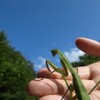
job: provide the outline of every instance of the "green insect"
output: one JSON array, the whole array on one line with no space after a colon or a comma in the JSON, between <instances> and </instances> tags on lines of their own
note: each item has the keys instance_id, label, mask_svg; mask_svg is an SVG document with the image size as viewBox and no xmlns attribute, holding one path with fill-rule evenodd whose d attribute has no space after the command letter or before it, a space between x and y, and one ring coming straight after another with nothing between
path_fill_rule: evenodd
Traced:
<instances>
[{"instance_id":1,"label":"green insect","mask_svg":"<svg viewBox=\"0 0 100 100\"><path fill-rule=\"evenodd\" d=\"M58 54L59 54L60 60L60 62L63 68L63 70L62 70L49 60L46 60L46 66L47 68L50 72L49 76L54 72L56 71L57 72L61 74L62 76L62 78L65 82L68 89L67 89L65 93L61 99L62 100L65 96L68 91L70 91L70 100L90 100L90 96L89 96L94 89L95 89L98 84L99 86L100 80L99 81L90 91L89 94L83 84L81 79L77 73L77 72L72 66L65 55L63 54L62 53L60 50L56 49L53 50L51 50L52 55L55 56ZM65 77L68 76L68 70L71 74L72 78L72 82L69 86L69 84ZM49 66L53 68L54 70L55 71L51 71L49 67ZM73 93L75 90L75 95L73 95ZM41 81L43 79L42 77Z\"/></svg>"},{"instance_id":2,"label":"green insect","mask_svg":"<svg viewBox=\"0 0 100 100\"><path fill-rule=\"evenodd\" d=\"M81 80L75 69L74 69L66 57L67 56L64 56L60 50L56 49L52 50L51 51L52 55L54 56L58 54L59 54L60 58L60 61L64 70L62 70L59 68L49 60L46 61L46 65L48 70L51 72L50 67L49 69L49 64L51 68L52 67L54 69L53 73L55 71L61 74L63 79L64 79L65 82L67 87L68 87L68 89L63 96L61 100L63 99L69 89L70 93L70 100L90 100L90 96L89 95L100 82L100 81L97 83L95 87L93 87L93 89L88 93ZM73 79L72 80L72 84L69 85L67 79L66 81L65 76L69 75L68 74L68 69L71 74ZM73 96L72 94L75 89L75 95Z\"/></svg>"}]
</instances>

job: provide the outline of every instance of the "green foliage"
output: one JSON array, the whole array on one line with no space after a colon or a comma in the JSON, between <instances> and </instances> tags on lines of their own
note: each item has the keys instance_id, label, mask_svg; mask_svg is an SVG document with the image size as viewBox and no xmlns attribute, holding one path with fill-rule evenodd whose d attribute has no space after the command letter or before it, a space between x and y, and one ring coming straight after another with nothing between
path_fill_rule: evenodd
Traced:
<instances>
[{"instance_id":1,"label":"green foliage","mask_svg":"<svg viewBox=\"0 0 100 100\"><path fill-rule=\"evenodd\" d=\"M72 65L75 67L81 66L85 66L89 64L91 64L95 62L100 61L100 57L92 56L87 54L83 54L85 55L79 57L79 61L77 62L72 62Z\"/></svg>"},{"instance_id":2,"label":"green foliage","mask_svg":"<svg viewBox=\"0 0 100 100\"><path fill-rule=\"evenodd\" d=\"M36 72L35 74L33 63L32 63L24 58L24 56L18 51L17 51L12 47L10 45L6 35L4 32L0 32L0 100L37 100L33 97L29 97L26 90L27 90L27 86L28 82L36 76Z\"/></svg>"}]
</instances>

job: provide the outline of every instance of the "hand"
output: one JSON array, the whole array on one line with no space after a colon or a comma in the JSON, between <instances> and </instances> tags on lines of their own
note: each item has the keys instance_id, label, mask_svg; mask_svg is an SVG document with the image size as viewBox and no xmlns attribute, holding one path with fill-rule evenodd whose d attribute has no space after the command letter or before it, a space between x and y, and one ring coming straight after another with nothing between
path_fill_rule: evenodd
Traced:
<instances>
[{"instance_id":1,"label":"hand","mask_svg":"<svg viewBox=\"0 0 100 100\"><path fill-rule=\"evenodd\" d=\"M46 78L40 81L35 81L33 80L29 82L28 89L29 94L33 96L37 96L41 98L38 100L61 100L61 99L63 95L67 89L66 85L64 81L64 80L61 79L61 75L58 73L56 72L52 74L52 79L48 79ZM85 87L86 87L87 91L91 90L94 85L95 87L95 85L100 79L100 62L96 62L96 63L86 66L82 67L78 67L78 73L80 76L82 80ZM99 50L100 52L100 46L99 42L94 41L89 39L83 38L79 38L76 40L76 44L78 47L79 48L89 54L93 55L100 56ZM93 99L94 100L100 100L100 85L92 92L91 96L91 100ZM47 77L49 72L48 71L46 68L45 69L41 69L38 73L38 77ZM71 82L71 78L70 74L69 76L65 78ZM69 100L68 98L68 96L69 98L68 93L65 98L65 100Z\"/></svg>"}]
</instances>

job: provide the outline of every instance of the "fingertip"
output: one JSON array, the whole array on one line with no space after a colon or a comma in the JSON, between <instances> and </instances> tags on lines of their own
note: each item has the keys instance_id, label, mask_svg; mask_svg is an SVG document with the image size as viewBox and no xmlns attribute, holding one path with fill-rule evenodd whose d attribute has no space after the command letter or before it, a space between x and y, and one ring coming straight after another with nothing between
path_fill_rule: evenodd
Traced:
<instances>
[{"instance_id":1,"label":"fingertip","mask_svg":"<svg viewBox=\"0 0 100 100\"><path fill-rule=\"evenodd\" d=\"M63 76L59 73L55 71L53 70L55 69L50 68L51 72L50 71L49 72L47 68L43 68L37 73L37 77L40 78L46 78L57 79L61 79L62 77Z\"/></svg>"},{"instance_id":2,"label":"fingertip","mask_svg":"<svg viewBox=\"0 0 100 100\"><path fill-rule=\"evenodd\" d=\"M28 85L28 94L31 96L42 96L48 94L48 92L44 92L48 90L48 86L45 82L38 78L39 79L33 80L31 80ZM49 90L49 92L50 92L50 91Z\"/></svg>"},{"instance_id":3,"label":"fingertip","mask_svg":"<svg viewBox=\"0 0 100 100\"><path fill-rule=\"evenodd\" d=\"M47 68L42 68L42 69L38 71L37 76L39 78L47 78L49 74L49 70L48 72Z\"/></svg>"},{"instance_id":4,"label":"fingertip","mask_svg":"<svg viewBox=\"0 0 100 100\"><path fill-rule=\"evenodd\" d=\"M32 92L32 86L33 88L32 82L31 80L28 84L27 89L29 95L32 96L35 94Z\"/></svg>"},{"instance_id":5,"label":"fingertip","mask_svg":"<svg viewBox=\"0 0 100 100\"><path fill-rule=\"evenodd\" d=\"M94 40L87 38L80 37L76 39L75 43L78 48L84 52L91 55L96 56L100 56L100 51L99 53L100 49L100 43Z\"/></svg>"},{"instance_id":6,"label":"fingertip","mask_svg":"<svg viewBox=\"0 0 100 100\"><path fill-rule=\"evenodd\" d=\"M80 46L89 38L78 37L77 39L76 37L75 43L78 48L80 48Z\"/></svg>"}]
</instances>

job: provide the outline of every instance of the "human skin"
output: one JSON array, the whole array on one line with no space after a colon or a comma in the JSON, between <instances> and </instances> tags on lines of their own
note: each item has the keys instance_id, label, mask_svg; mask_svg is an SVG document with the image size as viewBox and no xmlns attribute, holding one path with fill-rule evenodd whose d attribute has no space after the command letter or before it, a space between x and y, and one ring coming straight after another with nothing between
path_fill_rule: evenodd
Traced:
<instances>
[{"instance_id":1,"label":"human skin","mask_svg":"<svg viewBox=\"0 0 100 100\"><path fill-rule=\"evenodd\" d=\"M38 75L38 76L37 80L44 77L46 79L44 79L40 81L31 80L28 85L28 93L32 96L38 96L39 98L39 100L61 100L61 99L63 95L67 89L66 85L64 81L61 77L61 74L60 74L56 72L54 72L51 76L51 78L47 78L47 77L49 73L49 71L45 68L44 68L40 70L37 75ZM90 91L100 79L100 62L96 62L96 63L91 64L87 66L79 67L78 68L78 73L82 80L85 87L86 87L87 91ZM77 47L82 50L88 54L96 56L100 56L100 43L90 39L86 38L80 38L82 37L78 38L77 37L75 44L76 42ZM91 100L100 100L100 85L98 85L96 89L92 92L90 96L91 98ZM70 73L68 77L65 78L71 83L71 78ZM64 99L65 100L69 100L69 94L68 92Z\"/></svg>"}]
</instances>

